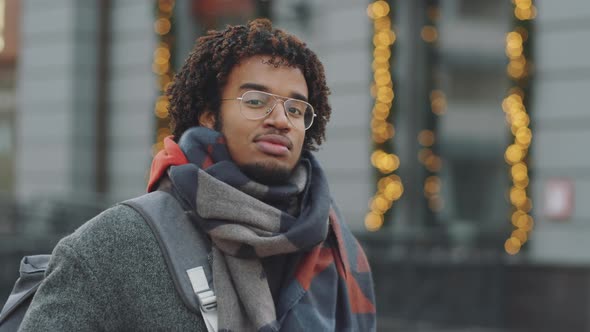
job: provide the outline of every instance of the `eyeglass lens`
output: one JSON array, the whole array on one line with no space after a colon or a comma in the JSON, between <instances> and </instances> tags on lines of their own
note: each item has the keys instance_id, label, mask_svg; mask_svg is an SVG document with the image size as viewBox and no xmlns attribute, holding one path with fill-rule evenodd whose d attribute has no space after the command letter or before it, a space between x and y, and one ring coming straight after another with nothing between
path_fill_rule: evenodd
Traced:
<instances>
[{"instance_id":1,"label":"eyeglass lens","mask_svg":"<svg viewBox=\"0 0 590 332\"><path fill-rule=\"evenodd\" d=\"M263 92L255 91L249 91L242 96L241 103L241 111L244 117L254 120L264 117L275 108L280 99L272 95ZM294 126L301 126L307 129L311 126L313 119L313 110L308 103L294 99L286 99L283 103L285 111L289 119Z\"/></svg>"}]
</instances>

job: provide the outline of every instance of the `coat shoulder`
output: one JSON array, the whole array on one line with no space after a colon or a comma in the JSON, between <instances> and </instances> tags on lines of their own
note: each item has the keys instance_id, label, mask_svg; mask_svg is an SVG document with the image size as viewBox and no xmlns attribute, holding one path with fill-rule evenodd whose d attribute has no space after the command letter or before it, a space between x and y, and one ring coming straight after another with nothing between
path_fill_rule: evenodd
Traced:
<instances>
[{"instance_id":1,"label":"coat shoulder","mask_svg":"<svg viewBox=\"0 0 590 332\"><path fill-rule=\"evenodd\" d=\"M81 257L92 256L101 252L107 253L115 250L120 253L124 251L132 250L137 243L146 242L146 240L153 239L153 234L141 215L133 209L127 206L118 204L108 209L86 222L73 233L61 240L60 244L69 246L77 252Z\"/></svg>"}]
</instances>

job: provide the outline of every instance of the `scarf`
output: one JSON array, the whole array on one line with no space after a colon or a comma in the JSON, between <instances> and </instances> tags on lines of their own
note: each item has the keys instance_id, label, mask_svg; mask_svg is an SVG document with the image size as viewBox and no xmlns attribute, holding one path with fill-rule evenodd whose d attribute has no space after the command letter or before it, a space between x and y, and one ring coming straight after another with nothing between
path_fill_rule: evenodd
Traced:
<instances>
[{"instance_id":1,"label":"scarf","mask_svg":"<svg viewBox=\"0 0 590 332\"><path fill-rule=\"evenodd\" d=\"M148 191L153 191L159 180L166 172L179 195L194 212L194 223L211 237L213 282L218 304L218 331L325 331L329 330L348 331L369 331L375 329L375 308L371 272L364 252L333 207L324 173L311 153L304 151L301 160L286 184L270 186L255 182L245 175L231 159L222 134L204 127L195 127L186 131L177 144L169 137L164 140L164 149L157 154L152 163ZM277 302L273 300L261 258L299 252L302 256L292 274L283 282Z\"/></svg>"}]
</instances>

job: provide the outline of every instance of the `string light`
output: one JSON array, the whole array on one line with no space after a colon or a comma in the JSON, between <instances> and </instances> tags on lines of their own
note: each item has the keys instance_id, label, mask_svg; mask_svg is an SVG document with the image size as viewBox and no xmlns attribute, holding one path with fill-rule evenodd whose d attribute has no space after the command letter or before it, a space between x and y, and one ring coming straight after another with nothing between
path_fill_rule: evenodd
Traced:
<instances>
[{"instance_id":1,"label":"string light","mask_svg":"<svg viewBox=\"0 0 590 332\"><path fill-rule=\"evenodd\" d=\"M534 225L534 221L530 213L532 205L528 192L529 181L527 159L529 148L532 141L532 132L529 127L530 119L525 106L525 91L522 87L527 85L530 65L525 53L525 44L529 37L528 30L522 26L518 26L506 35L506 54L509 60L507 71L508 76L515 82L515 86L510 89L507 96L503 101L502 108L506 115L506 119L514 139L513 143L506 148L505 159L510 166L510 174L512 181L512 186L509 192L509 200L513 207L511 219L512 224L515 228L505 243L504 247L506 252L512 255L516 255L529 238L529 234ZM536 9L533 5L531 0L513 0L514 8L514 15L518 23L524 25L524 21L533 20L536 15Z\"/></svg>"},{"instance_id":2,"label":"string light","mask_svg":"<svg viewBox=\"0 0 590 332\"><path fill-rule=\"evenodd\" d=\"M433 26L428 25L423 27L421 31L421 35L422 39L426 42L431 43L435 42L438 38L438 30Z\"/></svg>"},{"instance_id":3,"label":"string light","mask_svg":"<svg viewBox=\"0 0 590 332\"><path fill-rule=\"evenodd\" d=\"M377 190L369 203L369 211L365 218L365 228L370 231L378 231L384 223L384 216L390 209L393 203L401 198L404 188L400 178L393 173L399 168L400 162L398 156L387 151L386 143L394 137L395 133L394 127L390 120L393 102L395 97L390 67L391 49L396 40L396 35L391 26L390 7L386 1L378 0L370 4L367 8L367 14L372 20L374 29L373 40L373 60L372 64L373 80L371 87L371 95L375 99L372 111L371 130L375 150L371 156L371 164L379 171L380 177L377 184Z\"/></svg>"},{"instance_id":4,"label":"string light","mask_svg":"<svg viewBox=\"0 0 590 332\"><path fill-rule=\"evenodd\" d=\"M5 37L5 21L6 17L5 13L6 9L6 0L0 0L0 52L2 52L5 48L6 44Z\"/></svg>"},{"instance_id":5,"label":"string light","mask_svg":"<svg viewBox=\"0 0 590 332\"><path fill-rule=\"evenodd\" d=\"M163 139L171 134L168 126L169 122L169 100L165 93L172 80L173 75L173 68L171 60L171 48L173 44L174 38L172 34L172 19L175 2L174 0L157 0L156 11L154 26L154 30L159 39L158 45L153 54L152 70L157 76L157 84L160 94L155 101L154 111L157 121L157 131L156 142L152 147L152 152L154 155L163 148Z\"/></svg>"},{"instance_id":6,"label":"string light","mask_svg":"<svg viewBox=\"0 0 590 332\"><path fill-rule=\"evenodd\" d=\"M424 183L424 195L427 200L429 209L434 212L440 212L443 206L443 201L441 195L441 181L437 174L442 167L442 158L435 154L436 146L436 129L438 121L437 117L443 115L446 111L447 104L445 94L440 90L434 89L437 83L434 76L431 77L427 85L432 89L429 96L431 114L426 115L425 129L419 132L417 139L422 148L418 154L418 159L429 173L425 176ZM428 49L427 54L429 64L435 67L437 56L436 51L438 35L437 23L440 17L440 10L437 0L429 0L426 12L427 24L421 29L421 37L427 44ZM433 74L436 70L429 69Z\"/></svg>"},{"instance_id":7,"label":"string light","mask_svg":"<svg viewBox=\"0 0 590 332\"><path fill-rule=\"evenodd\" d=\"M440 178L435 174L442 169L442 158L436 154L433 150L436 140L436 135L434 130L430 129L425 129L420 132L418 136L418 141L422 148L418 154L418 159L431 174L425 179L424 186L424 195L428 201L428 205L431 210L438 213L443 207L443 201L440 192ZM444 93L440 90L434 89L430 94L431 110L434 116L440 116L446 113L446 98ZM432 127L434 126L437 120L433 120ZM432 185L436 182L436 186Z\"/></svg>"}]
</instances>

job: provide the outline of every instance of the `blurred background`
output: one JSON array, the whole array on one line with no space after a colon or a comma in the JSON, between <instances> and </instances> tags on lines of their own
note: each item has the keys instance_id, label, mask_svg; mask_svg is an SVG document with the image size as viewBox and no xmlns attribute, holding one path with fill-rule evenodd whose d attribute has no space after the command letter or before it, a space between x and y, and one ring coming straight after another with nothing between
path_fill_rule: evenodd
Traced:
<instances>
[{"instance_id":1,"label":"blurred background","mask_svg":"<svg viewBox=\"0 0 590 332\"><path fill-rule=\"evenodd\" d=\"M17 276L22 255L50 252L59 239L113 203L144 193L151 158L161 147L161 140L168 135L167 99L161 94L190 51L196 38L206 31L264 16L307 42L325 64L333 111L325 143L317 154L327 172L335 199L369 256L375 278L380 331L590 331L590 204L590 158L586 142L590 137L590 112L586 104L590 87L590 3L586 0L391 0L387 1L323 0L0 0L0 303L5 300Z\"/></svg>"}]
</instances>

